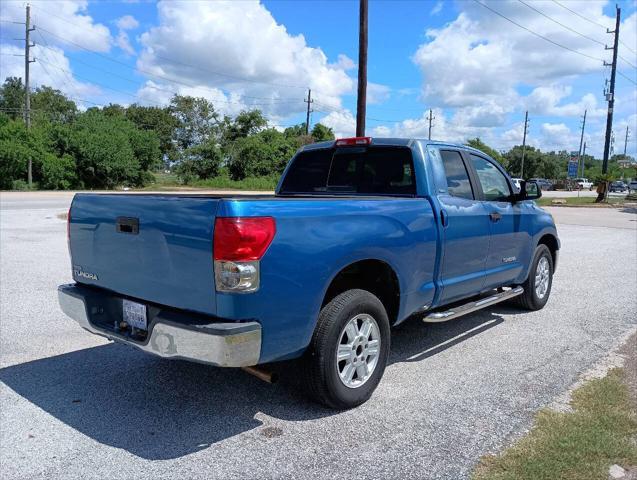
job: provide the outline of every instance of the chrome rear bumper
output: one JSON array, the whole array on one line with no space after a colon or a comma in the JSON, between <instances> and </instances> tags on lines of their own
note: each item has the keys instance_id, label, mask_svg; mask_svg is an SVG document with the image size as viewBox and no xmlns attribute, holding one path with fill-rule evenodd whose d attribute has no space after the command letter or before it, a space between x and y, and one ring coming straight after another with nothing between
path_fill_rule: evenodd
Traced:
<instances>
[{"instance_id":1,"label":"chrome rear bumper","mask_svg":"<svg viewBox=\"0 0 637 480\"><path fill-rule=\"evenodd\" d=\"M60 285L58 289L59 304L65 314L76 321L85 329L92 333L133 346L147 352L161 357L183 359L223 367L237 367L252 366L258 364L261 347L261 327L258 322L198 323L177 322L161 311L150 322L145 341L139 341L118 332L111 326L117 318L108 320L109 311L115 317L113 305L119 303L121 313L121 299L109 294L96 293L94 290L75 285ZM94 315L106 316L107 322L94 320Z\"/></svg>"}]
</instances>

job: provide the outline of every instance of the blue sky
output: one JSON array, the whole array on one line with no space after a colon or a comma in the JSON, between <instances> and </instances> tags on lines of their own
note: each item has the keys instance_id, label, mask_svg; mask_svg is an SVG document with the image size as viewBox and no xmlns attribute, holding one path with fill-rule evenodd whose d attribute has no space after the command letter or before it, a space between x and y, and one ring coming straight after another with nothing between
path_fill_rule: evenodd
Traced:
<instances>
[{"instance_id":1,"label":"blue sky","mask_svg":"<svg viewBox=\"0 0 637 480\"><path fill-rule=\"evenodd\" d=\"M315 100L312 122L322 121L341 135L353 134L356 97L358 14L358 1L234 1L226 2L68 1L32 1L35 46L32 83L58 87L84 107L113 103L165 105L173 93L206 96L222 113L234 114L245 108L261 108L273 125L286 126L304 121L306 88L311 86ZM433 138L462 142L477 135L499 150L521 142L524 113L528 108L530 120L529 143L543 149L578 150L580 117L587 108L586 151L601 157L607 107L603 95L604 81L610 72L600 62L611 57L602 44L613 42L603 28L614 24L614 3L601 0L549 0L371 1L369 11L369 96L367 133L376 136L427 136L427 110L434 109ZM637 154L637 56L637 19L635 1L619 0L622 11L620 75L617 79L615 118L615 153L623 152L625 127L630 127L628 154ZM1 76L22 75L21 45L11 38L21 37L20 26L9 22L24 20L24 1L2 1ZM546 39L559 43L571 51L551 44ZM546 37L541 39L520 26Z\"/></svg>"}]
</instances>

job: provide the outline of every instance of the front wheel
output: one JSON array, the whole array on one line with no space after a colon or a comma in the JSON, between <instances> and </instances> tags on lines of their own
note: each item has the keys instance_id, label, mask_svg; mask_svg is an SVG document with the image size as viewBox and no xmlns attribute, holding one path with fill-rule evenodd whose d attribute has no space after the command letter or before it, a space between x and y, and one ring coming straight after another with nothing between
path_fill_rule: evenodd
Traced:
<instances>
[{"instance_id":1,"label":"front wheel","mask_svg":"<svg viewBox=\"0 0 637 480\"><path fill-rule=\"evenodd\" d=\"M514 299L517 304L525 309L534 311L542 309L546 304L550 295L552 285L553 269L553 259L550 251L546 245L540 244L536 249L534 257L527 280L523 283L524 293Z\"/></svg>"},{"instance_id":2,"label":"front wheel","mask_svg":"<svg viewBox=\"0 0 637 480\"><path fill-rule=\"evenodd\" d=\"M320 313L317 325L304 359L306 365L305 374L307 388L311 397L318 402L335 409L346 409L360 405L369 399L382 378L390 349L390 327L386 311L379 299L368 291L357 289L352 289L340 294L323 307Z\"/></svg>"}]
</instances>

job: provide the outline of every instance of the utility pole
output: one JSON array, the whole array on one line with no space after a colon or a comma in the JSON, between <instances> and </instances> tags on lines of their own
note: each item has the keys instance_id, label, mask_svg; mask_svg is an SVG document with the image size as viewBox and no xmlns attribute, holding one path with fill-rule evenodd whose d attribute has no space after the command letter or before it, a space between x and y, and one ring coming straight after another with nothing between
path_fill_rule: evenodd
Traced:
<instances>
[{"instance_id":1,"label":"utility pole","mask_svg":"<svg viewBox=\"0 0 637 480\"><path fill-rule=\"evenodd\" d=\"M433 109L429 109L429 115L427 119L428 119L429 124L428 135L428 139L431 140L432 122L435 117L433 117L432 110Z\"/></svg>"},{"instance_id":2,"label":"utility pole","mask_svg":"<svg viewBox=\"0 0 637 480\"><path fill-rule=\"evenodd\" d=\"M309 130L310 119L310 115L312 111L311 108L311 103L312 105L313 101L311 98L311 89L308 89L308 95L307 100L303 100L306 104L307 102L306 126L305 124L305 135L309 135L310 128Z\"/></svg>"},{"instance_id":3,"label":"utility pole","mask_svg":"<svg viewBox=\"0 0 637 480\"><path fill-rule=\"evenodd\" d=\"M581 173L580 177L584 179L585 162L584 163L585 157L586 147L586 143L585 141L583 145L582 156L581 169Z\"/></svg>"},{"instance_id":4,"label":"utility pole","mask_svg":"<svg viewBox=\"0 0 637 480\"><path fill-rule=\"evenodd\" d=\"M528 124L528 109L525 113L524 131L523 138L522 153L521 168L520 178L524 178L524 160L525 158L526 140Z\"/></svg>"},{"instance_id":5,"label":"utility pole","mask_svg":"<svg viewBox=\"0 0 637 480\"><path fill-rule=\"evenodd\" d=\"M580 164L581 162L582 164L582 153L583 139L585 127L587 111L585 108L582 125L581 132L579 147L578 152L578 168ZM583 172L583 167L582 170ZM583 173L582 176L583 178Z\"/></svg>"},{"instance_id":6,"label":"utility pole","mask_svg":"<svg viewBox=\"0 0 637 480\"><path fill-rule=\"evenodd\" d=\"M368 37L368 0L360 0L359 25L359 50L358 73L357 111L356 122L356 137L365 137L366 98L367 86L367 59Z\"/></svg>"},{"instance_id":7,"label":"utility pole","mask_svg":"<svg viewBox=\"0 0 637 480\"><path fill-rule=\"evenodd\" d=\"M30 48L35 45L30 42L30 32L36 29L30 27L30 5L27 3L26 8L25 35L25 107L24 118L27 131L29 131L31 126L30 109L30 77L29 72L30 64L36 60L30 60ZM32 159L29 154L28 163L28 185L32 186Z\"/></svg>"},{"instance_id":8,"label":"utility pole","mask_svg":"<svg viewBox=\"0 0 637 480\"><path fill-rule=\"evenodd\" d=\"M602 169L602 174L606 174L608 169L608 163L611 144L611 137L613 117L614 99L618 46L621 10L617 5L616 5L616 24L614 32L607 29L607 33L614 33L614 44L612 48L605 46L606 50L613 50L613 57L611 65L604 61L604 66L611 66L610 90L605 94L608 102L608 107L605 142Z\"/></svg>"},{"instance_id":9,"label":"utility pole","mask_svg":"<svg viewBox=\"0 0 637 480\"><path fill-rule=\"evenodd\" d=\"M625 158L627 151L627 145L629 134L629 128L627 124L626 129L625 138L624 150L623 152Z\"/></svg>"}]
</instances>

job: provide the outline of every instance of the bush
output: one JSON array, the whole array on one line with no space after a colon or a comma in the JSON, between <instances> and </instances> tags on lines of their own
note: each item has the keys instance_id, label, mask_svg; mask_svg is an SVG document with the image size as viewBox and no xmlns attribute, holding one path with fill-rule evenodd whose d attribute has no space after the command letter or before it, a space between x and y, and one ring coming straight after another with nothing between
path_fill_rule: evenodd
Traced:
<instances>
[{"instance_id":1,"label":"bush","mask_svg":"<svg viewBox=\"0 0 637 480\"><path fill-rule=\"evenodd\" d=\"M299 145L296 138L290 138L274 129L269 129L252 136L241 138L234 143L228 168L232 180L239 180L249 177L256 177L281 174L290 159L294 154Z\"/></svg>"},{"instance_id":2,"label":"bush","mask_svg":"<svg viewBox=\"0 0 637 480\"><path fill-rule=\"evenodd\" d=\"M206 142L206 143L187 149L183 152L175 170L180 180L185 183L189 183L196 179L209 179L218 176L220 172L223 155L220 147L212 142Z\"/></svg>"},{"instance_id":3,"label":"bush","mask_svg":"<svg viewBox=\"0 0 637 480\"><path fill-rule=\"evenodd\" d=\"M27 182L27 181L20 179L16 180L13 180L11 185L11 189L13 190L24 191L30 190L29 186Z\"/></svg>"},{"instance_id":4,"label":"bush","mask_svg":"<svg viewBox=\"0 0 637 480\"><path fill-rule=\"evenodd\" d=\"M58 190L70 189L77 184L76 165L74 160L69 154L59 158L47 153L42 160L41 171L41 188L47 189Z\"/></svg>"}]
</instances>

